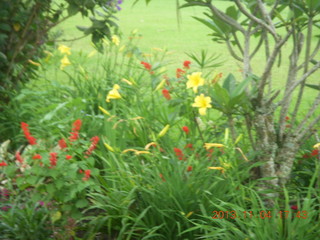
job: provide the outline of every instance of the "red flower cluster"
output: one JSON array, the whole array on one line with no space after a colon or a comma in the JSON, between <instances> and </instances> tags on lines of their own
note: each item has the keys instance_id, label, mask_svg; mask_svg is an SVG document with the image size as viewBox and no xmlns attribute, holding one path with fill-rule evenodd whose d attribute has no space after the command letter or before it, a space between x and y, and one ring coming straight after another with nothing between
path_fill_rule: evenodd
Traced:
<instances>
[{"instance_id":1,"label":"red flower cluster","mask_svg":"<svg viewBox=\"0 0 320 240\"><path fill-rule=\"evenodd\" d=\"M141 64L144 65L145 69L146 69L150 71L152 67L152 65L146 62L141 61Z\"/></svg>"},{"instance_id":2,"label":"red flower cluster","mask_svg":"<svg viewBox=\"0 0 320 240\"><path fill-rule=\"evenodd\" d=\"M187 126L183 126L182 129L187 135L189 132L189 128Z\"/></svg>"},{"instance_id":3,"label":"red flower cluster","mask_svg":"<svg viewBox=\"0 0 320 240\"><path fill-rule=\"evenodd\" d=\"M318 149L314 149L311 153L312 154L309 154L307 153L302 156L304 158L310 158L314 156L318 156L320 154Z\"/></svg>"},{"instance_id":4,"label":"red flower cluster","mask_svg":"<svg viewBox=\"0 0 320 240\"><path fill-rule=\"evenodd\" d=\"M76 141L79 137L79 132L81 128L82 123L83 122L79 119L77 120L73 123L73 127L72 130L73 132L69 133L72 135L69 138L70 141Z\"/></svg>"},{"instance_id":5,"label":"red flower cluster","mask_svg":"<svg viewBox=\"0 0 320 240\"><path fill-rule=\"evenodd\" d=\"M91 144L89 148L88 149L85 154L87 155L91 155L94 150L95 148L96 150L96 147L99 141L99 137L97 136L95 136L91 138Z\"/></svg>"},{"instance_id":6,"label":"red flower cluster","mask_svg":"<svg viewBox=\"0 0 320 240\"><path fill-rule=\"evenodd\" d=\"M187 172L189 172L193 170L193 167L192 166L188 166L187 168Z\"/></svg>"},{"instance_id":7,"label":"red flower cluster","mask_svg":"<svg viewBox=\"0 0 320 240\"><path fill-rule=\"evenodd\" d=\"M165 89L163 89L162 92L163 96L168 100L172 99L171 98L171 96L169 90Z\"/></svg>"},{"instance_id":8,"label":"red flower cluster","mask_svg":"<svg viewBox=\"0 0 320 240\"><path fill-rule=\"evenodd\" d=\"M181 78L183 75L184 73L185 75L185 71L179 68L177 68L176 71L176 76L177 78Z\"/></svg>"},{"instance_id":9,"label":"red flower cluster","mask_svg":"<svg viewBox=\"0 0 320 240\"><path fill-rule=\"evenodd\" d=\"M71 155L66 155L66 160L69 160L73 157Z\"/></svg>"},{"instance_id":10,"label":"red flower cluster","mask_svg":"<svg viewBox=\"0 0 320 240\"><path fill-rule=\"evenodd\" d=\"M58 141L58 146L59 144L60 149L64 149L67 148L67 145L64 139L63 138Z\"/></svg>"},{"instance_id":11,"label":"red flower cluster","mask_svg":"<svg viewBox=\"0 0 320 240\"><path fill-rule=\"evenodd\" d=\"M183 65L185 69L190 69L190 67L191 61L186 60L186 61L183 62Z\"/></svg>"},{"instance_id":12,"label":"red flower cluster","mask_svg":"<svg viewBox=\"0 0 320 240\"><path fill-rule=\"evenodd\" d=\"M3 161L1 162L0 163L0 167L7 166L7 163Z\"/></svg>"},{"instance_id":13,"label":"red flower cluster","mask_svg":"<svg viewBox=\"0 0 320 240\"><path fill-rule=\"evenodd\" d=\"M57 153L53 152L51 153L50 154L50 160L49 158L50 162L51 167L52 167L56 166L57 162Z\"/></svg>"},{"instance_id":14,"label":"red flower cluster","mask_svg":"<svg viewBox=\"0 0 320 240\"><path fill-rule=\"evenodd\" d=\"M33 156L32 159L36 160L37 159L42 159L42 156L39 154L37 154Z\"/></svg>"},{"instance_id":15,"label":"red flower cluster","mask_svg":"<svg viewBox=\"0 0 320 240\"><path fill-rule=\"evenodd\" d=\"M23 159L22 156L21 156L19 151L17 151L15 155L17 161L22 164L23 163Z\"/></svg>"},{"instance_id":16,"label":"red flower cluster","mask_svg":"<svg viewBox=\"0 0 320 240\"><path fill-rule=\"evenodd\" d=\"M21 122L21 127L24 133L24 134L30 145L35 145L36 143L36 139L32 136L31 135L28 128L29 125L27 123L23 122Z\"/></svg>"},{"instance_id":17,"label":"red flower cluster","mask_svg":"<svg viewBox=\"0 0 320 240\"><path fill-rule=\"evenodd\" d=\"M174 151L179 160L184 160L184 155L181 149L178 148L174 148Z\"/></svg>"},{"instance_id":18,"label":"red flower cluster","mask_svg":"<svg viewBox=\"0 0 320 240\"><path fill-rule=\"evenodd\" d=\"M84 181L90 180L89 179L91 174L91 170L85 170L84 172L85 176L81 179Z\"/></svg>"}]
</instances>

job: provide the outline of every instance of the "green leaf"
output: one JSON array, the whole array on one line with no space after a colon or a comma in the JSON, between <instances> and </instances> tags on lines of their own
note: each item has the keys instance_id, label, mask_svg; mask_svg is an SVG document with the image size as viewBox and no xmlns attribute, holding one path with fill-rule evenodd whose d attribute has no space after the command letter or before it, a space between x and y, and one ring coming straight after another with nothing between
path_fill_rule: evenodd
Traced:
<instances>
[{"instance_id":1,"label":"green leaf","mask_svg":"<svg viewBox=\"0 0 320 240\"><path fill-rule=\"evenodd\" d=\"M57 221L61 218L62 215L60 211L58 211L56 212L51 215L51 219L52 223L56 222Z\"/></svg>"},{"instance_id":2,"label":"green leaf","mask_svg":"<svg viewBox=\"0 0 320 240\"><path fill-rule=\"evenodd\" d=\"M214 21L200 18L198 17L192 17L202 23L214 31L217 35L219 37L223 39L224 39L224 31L221 29L220 28Z\"/></svg>"},{"instance_id":3,"label":"green leaf","mask_svg":"<svg viewBox=\"0 0 320 240\"><path fill-rule=\"evenodd\" d=\"M80 9L77 4L71 3L69 1L69 5L67 9L69 17L70 16L72 16L76 14L80 11Z\"/></svg>"},{"instance_id":4,"label":"green leaf","mask_svg":"<svg viewBox=\"0 0 320 240\"><path fill-rule=\"evenodd\" d=\"M306 84L305 84L307 87L318 90L320 91L320 85Z\"/></svg>"},{"instance_id":5,"label":"green leaf","mask_svg":"<svg viewBox=\"0 0 320 240\"><path fill-rule=\"evenodd\" d=\"M227 15L235 20L236 20L238 19L240 14L238 13L240 13L235 6L231 6L227 8L226 13Z\"/></svg>"},{"instance_id":6,"label":"green leaf","mask_svg":"<svg viewBox=\"0 0 320 240\"><path fill-rule=\"evenodd\" d=\"M88 202L86 199L81 199L77 201L75 205L76 205L77 208L83 208L87 206L88 206L89 203Z\"/></svg>"},{"instance_id":7,"label":"green leaf","mask_svg":"<svg viewBox=\"0 0 320 240\"><path fill-rule=\"evenodd\" d=\"M229 93L230 95L234 89L236 85L236 81L234 76L233 74L229 74L224 81L224 82L222 87L226 89Z\"/></svg>"}]
</instances>

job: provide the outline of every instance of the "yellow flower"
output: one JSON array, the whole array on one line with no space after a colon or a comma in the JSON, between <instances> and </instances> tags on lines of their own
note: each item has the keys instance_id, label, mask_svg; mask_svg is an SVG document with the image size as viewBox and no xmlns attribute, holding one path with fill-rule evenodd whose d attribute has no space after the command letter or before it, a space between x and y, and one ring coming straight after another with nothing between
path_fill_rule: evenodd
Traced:
<instances>
[{"instance_id":1,"label":"yellow flower","mask_svg":"<svg viewBox=\"0 0 320 240\"><path fill-rule=\"evenodd\" d=\"M104 143L104 145L109 151L114 152L116 151L111 147L111 146L106 143Z\"/></svg>"},{"instance_id":2,"label":"yellow flower","mask_svg":"<svg viewBox=\"0 0 320 240\"><path fill-rule=\"evenodd\" d=\"M320 148L320 143L318 143L314 145L313 148L317 149Z\"/></svg>"},{"instance_id":3,"label":"yellow flower","mask_svg":"<svg viewBox=\"0 0 320 240\"><path fill-rule=\"evenodd\" d=\"M120 80L126 83L131 86L134 84L128 80L124 78L123 78Z\"/></svg>"},{"instance_id":4,"label":"yellow flower","mask_svg":"<svg viewBox=\"0 0 320 240\"><path fill-rule=\"evenodd\" d=\"M163 87L166 82L166 80L164 79L159 83L154 91L155 92L163 88Z\"/></svg>"},{"instance_id":5,"label":"yellow flower","mask_svg":"<svg viewBox=\"0 0 320 240\"><path fill-rule=\"evenodd\" d=\"M155 142L151 142L149 143L145 146L146 151L147 149L148 151L150 147L153 146L154 146L155 148L156 144Z\"/></svg>"},{"instance_id":6,"label":"yellow flower","mask_svg":"<svg viewBox=\"0 0 320 240\"><path fill-rule=\"evenodd\" d=\"M71 63L68 58L66 54L61 60L61 62L60 69L63 70L66 66L71 65Z\"/></svg>"},{"instance_id":7,"label":"yellow flower","mask_svg":"<svg viewBox=\"0 0 320 240\"><path fill-rule=\"evenodd\" d=\"M141 151L134 149L127 149L125 150L121 153L133 152L137 155L144 154L152 154L150 152L146 151Z\"/></svg>"},{"instance_id":8,"label":"yellow flower","mask_svg":"<svg viewBox=\"0 0 320 240\"><path fill-rule=\"evenodd\" d=\"M196 94L197 92L197 90L199 86L203 86L204 84L204 78L201 77L202 73L200 72L196 72L192 73L193 74L187 76L187 77L189 81L187 83L187 88L193 88L193 90Z\"/></svg>"},{"instance_id":9,"label":"yellow flower","mask_svg":"<svg viewBox=\"0 0 320 240\"><path fill-rule=\"evenodd\" d=\"M167 125L162 129L158 135L158 138L162 137L166 134L170 127L169 123L168 125Z\"/></svg>"},{"instance_id":10,"label":"yellow flower","mask_svg":"<svg viewBox=\"0 0 320 240\"><path fill-rule=\"evenodd\" d=\"M223 144L215 143L205 143L205 146L204 146L206 149L207 150L213 147L215 147L220 148L225 146Z\"/></svg>"},{"instance_id":11,"label":"yellow flower","mask_svg":"<svg viewBox=\"0 0 320 240\"><path fill-rule=\"evenodd\" d=\"M90 58L95 55L96 55L97 51L95 50L91 51L88 55L88 58Z\"/></svg>"},{"instance_id":12,"label":"yellow flower","mask_svg":"<svg viewBox=\"0 0 320 240\"><path fill-rule=\"evenodd\" d=\"M222 167L208 167L208 169L216 170L220 170L222 174L223 172L224 174L225 169Z\"/></svg>"},{"instance_id":13,"label":"yellow flower","mask_svg":"<svg viewBox=\"0 0 320 240\"><path fill-rule=\"evenodd\" d=\"M112 38L111 38L113 43L117 46L119 46L120 42L120 40L118 36L114 35L113 34Z\"/></svg>"},{"instance_id":14,"label":"yellow flower","mask_svg":"<svg viewBox=\"0 0 320 240\"><path fill-rule=\"evenodd\" d=\"M72 49L64 45L59 45L58 50L62 53L67 55L71 55L71 51L69 50Z\"/></svg>"},{"instance_id":15,"label":"yellow flower","mask_svg":"<svg viewBox=\"0 0 320 240\"><path fill-rule=\"evenodd\" d=\"M210 103L211 103L211 98L209 97L205 97L204 94L200 94L200 96L198 96L195 98L195 102L191 105L194 107L198 107L199 109L200 116L201 115L206 115L206 110L207 108L211 108L212 107Z\"/></svg>"},{"instance_id":16,"label":"yellow flower","mask_svg":"<svg viewBox=\"0 0 320 240\"><path fill-rule=\"evenodd\" d=\"M111 116L111 115L107 110L100 106L99 105L99 109L105 114L109 116Z\"/></svg>"},{"instance_id":17,"label":"yellow flower","mask_svg":"<svg viewBox=\"0 0 320 240\"><path fill-rule=\"evenodd\" d=\"M28 62L33 65L37 66L41 66L41 64L37 62L35 62L29 59Z\"/></svg>"},{"instance_id":18,"label":"yellow flower","mask_svg":"<svg viewBox=\"0 0 320 240\"><path fill-rule=\"evenodd\" d=\"M109 91L108 96L107 94L106 102L110 102L110 99L120 99L121 97L120 92L119 94L118 89L120 89L120 86L118 84L114 84L113 89Z\"/></svg>"}]
</instances>

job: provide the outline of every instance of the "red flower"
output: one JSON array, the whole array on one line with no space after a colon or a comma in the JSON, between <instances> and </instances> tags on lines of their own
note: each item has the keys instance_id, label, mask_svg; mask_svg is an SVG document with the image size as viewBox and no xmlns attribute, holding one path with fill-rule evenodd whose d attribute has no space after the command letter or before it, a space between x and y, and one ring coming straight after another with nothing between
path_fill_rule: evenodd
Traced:
<instances>
[{"instance_id":1,"label":"red flower","mask_svg":"<svg viewBox=\"0 0 320 240\"><path fill-rule=\"evenodd\" d=\"M187 168L187 172L189 172L193 170L193 167L192 166L188 166Z\"/></svg>"},{"instance_id":2,"label":"red flower","mask_svg":"<svg viewBox=\"0 0 320 240\"><path fill-rule=\"evenodd\" d=\"M81 169L79 169L79 173L82 174L83 172L83 170Z\"/></svg>"},{"instance_id":3,"label":"red flower","mask_svg":"<svg viewBox=\"0 0 320 240\"><path fill-rule=\"evenodd\" d=\"M311 154L311 156L318 156L319 154L319 150L318 149L314 149Z\"/></svg>"},{"instance_id":4,"label":"red flower","mask_svg":"<svg viewBox=\"0 0 320 240\"><path fill-rule=\"evenodd\" d=\"M52 167L56 166L57 162L57 153L53 152L51 153L50 154L50 160L49 158L50 162L51 167Z\"/></svg>"},{"instance_id":5,"label":"red flower","mask_svg":"<svg viewBox=\"0 0 320 240\"><path fill-rule=\"evenodd\" d=\"M91 155L92 151L93 152L97 145L99 141L99 137L97 136L95 136L91 138L91 142L92 142L89 148L86 152L85 154L87 155Z\"/></svg>"},{"instance_id":6,"label":"red flower","mask_svg":"<svg viewBox=\"0 0 320 240\"><path fill-rule=\"evenodd\" d=\"M69 160L73 157L71 155L66 155L66 160Z\"/></svg>"},{"instance_id":7,"label":"red flower","mask_svg":"<svg viewBox=\"0 0 320 240\"><path fill-rule=\"evenodd\" d=\"M7 166L7 163L3 161L1 162L0 163L0 167Z\"/></svg>"},{"instance_id":8,"label":"red flower","mask_svg":"<svg viewBox=\"0 0 320 240\"><path fill-rule=\"evenodd\" d=\"M189 128L187 126L183 126L182 129L187 135L189 132Z\"/></svg>"},{"instance_id":9,"label":"red flower","mask_svg":"<svg viewBox=\"0 0 320 240\"><path fill-rule=\"evenodd\" d=\"M77 119L73 124L73 126L72 131L79 132L81 128L82 122L80 119Z\"/></svg>"},{"instance_id":10,"label":"red flower","mask_svg":"<svg viewBox=\"0 0 320 240\"><path fill-rule=\"evenodd\" d=\"M179 68L177 68L176 71L176 76L177 78L181 78L183 75L184 73L185 75L185 71Z\"/></svg>"},{"instance_id":11,"label":"red flower","mask_svg":"<svg viewBox=\"0 0 320 240\"><path fill-rule=\"evenodd\" d=\"M37 154L33 156L32 159L36 160L37 159L42 159L42 156L39 154Z\"/></svg>"},{"instance_id":12,"label":"red flower","mask_svg":"<svg viewBox=\"0 0 320 240\"><path fill-rule=\"evenodd\" d=\"M69 133L72 135L69 138L70 141L74 141L78 139L79 137L79 132L81 128L82 122L80 119L77 119L73 124L73 126L72 131L74 132Z\"/></svg>"},{"instance_id":13,"label":"red flower","mask_svg":"<svg viewBox=\"0 0 320 240\"><path fill-rule=\"evenodd\" d=\"M307 153L303 155L302 158L310 158L311 156Z\"/></svg>"},{"instance_id":14,"label":"red flower","mask_svg":"<svg viewBox=\"0 0 320 240\"><path fill-rule=\"evenodd\" d=\"M19 151L17 151L15 155L16 159L19 163L23 163L23 159L22 156L21 156Z\"/></svg>"},{"instance_id":15,"label":"red flower","mask_svg":"<svg viewBox=\"0 0 320 240\"><path fill-rule=\"evenodd\" d=\"M141 64L144 65L145 69L148 69L146 70L150 71L152 67L153 66L149 64L149 63L141 61Z\"/></svg>"},{"instance_id":16,"label":"red flower","mask_svg":"<svg viewBox=\"0 0 320 240\"><path fill-rule=\"evenodd\" d=\"M167 89L163 89L162 92L163 96L168 100L172 99L171 98L169 91Z\"/></svg>"},{"instance_id":17,"label":"red flower","mask_svg":"<svg viewBox=\"0 0 320 240\"><path fill-rule=\"evenodd\" d=\"M297 210L298 208L298 206L296 205L292 205L290 208L293 210Z\"/></svg>"},{"instance_id":18,"label":"red flower","mask_svg":"<svg viewBox=\"0 0 320 240\"><path fill-rule=\"evenodd\" d=\"M60 139L58 142L59 147L62 149L68 148L67 147L67 145L64 139Z\"/></svg>"},{"instance_id":19,"label":"red flower","mask_svg":"<svg viewBox=\"0 0 320 240\"><path fill-rule=\"evenodd\" d=\"M290 119L290 117L286 116L285 119L287 121L291 120Z\"/></svg>"},{"instance_id":20,"label":"red flower","mask_svg":"<svg viewBox=\"0 0 320 240\"><path fill-rule=\"evenodd\" d=\"M35 145L36 143L36 139L32 136L31 135L28 128L29 125L27 123L23 122L21 122L21 127L24 133L25 137L28 141L30 145Z\"/></svg>"},{"instance_id":21,"label":"red flower","mask_svg":"<svg viewBox=\"0 0 320 240\"><path fill-rule=\"evenodd\" d=\"M194 144L188 143L190 144L185 144L187 145L183 148L189 148L190 150L194 150L193 145Z\"/></svg>"},{"instance_id":22,"label":"red flower","mask_svg":"<svg viewBox=\"0 0 320 240\"><path fill-rule=\"evenodd\" d=\"M177 148L174 148L174 151L176 155L179 159L179 160L183 160L184 159L184 155L181 149Z\"/></svg>"},{"instance_id":23,"label":"red flower","mask_svg":"<svg viewBox=\"0 0 320 240\"><path fill-rule=\"evenodd\" d=\"M91 170L86 170L84 171L85 177L82 178L83 181L85 181L89 180L91 172Z\"/></svg>"},{"instance_id":24,"label":"red flower","mask_svg":"<svg viewBox=\"0 0 320 240\"><path fill-rule=\"evenodd\" d=\"M70 141L74 141L78 139L79 137L79 133L77 132L72 132L70 133L71 135L69 138Z\"/></svg>"},{"instance_id":25,"label":"red flower","mask_svg":"<svg viewBox=\"0 0 320 240\"><path fill-rule=\"evenodd\" d=\"M189 66L191 63L192 62L187 60L183 62L183 64L184 68L189 69L190 69L190 66Z\"/></svg>"}]
</instances>

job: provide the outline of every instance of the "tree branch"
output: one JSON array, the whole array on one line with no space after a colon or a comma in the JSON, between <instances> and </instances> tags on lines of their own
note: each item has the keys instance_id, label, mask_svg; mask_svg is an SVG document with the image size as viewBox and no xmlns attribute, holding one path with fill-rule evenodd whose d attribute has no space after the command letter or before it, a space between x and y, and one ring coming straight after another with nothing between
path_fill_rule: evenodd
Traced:
<instances>
[{"instance_id":1,"label":"tree branch","mask_svg":"<svg viewBox=\"0 0 320 240\"><path fill-rule=\"evenodd\" d=\"M258 89L258 101L261 101L263 97L264 91L265 86L268 78L270 74L272 67L275 61L277 56L279 53L279 51L284 44L289 38L292 33L292 31L289 31L286 36L278 42L277 43L274 48L272 53L267 62L267 66L266 66L263 74L260 80L260 83Z\"/></svg>"},{"instance_id":2,"label":"tree branch","mask_svg":"<svg viewBox=\"0 0 320 240\"><path fill-rule=\"evenodd\" d=\"M204 4L209 7L212 13L217 16L217 17L231 26L238 30L244 34L245 33L245 29L236 21L232 18L227 15L218 9L210 3Z\"/></svg>"},{"instance_id":3,"label":"tree branch","mask_svg":"<svg viewBox=\"0 0 320 240\"><path fill-rule=\"evenodd\" d=\"M317 108L320 104L320 92L317 97L313 103L312 107L309 110L305 117L300 123L297 128L296 132L301 132L301 131L307 122L317 109Z\"/></svg>"},{"instance_id":4,"label":"tree branch","mask_svg":"<svg viewBox=\"0 0 320 240\"><path fill-rule=\"evenodd\" d=\"M311 131L314 126L319 122L320 122L320 115L312 121L305 129L306 130L299 132L301 133L298 133L297 139L299 140L303 138L307 133Z\"/></svg>"},{"instance_id":5,"label":"tree branch","mask_svg":"<svg viewBox=\"0 0 320 240\"><path fill-rule=\"evenodd\" d=\"M286 95L282 98L285 99L295 90L295 88L311 75L317 70L320 68L320 61L318 61L317 64L306 73L298 80L290 86L289 90L288 90ZM279 102L276 105L276 107L282 105L284 101L283 100Z\"/></svg>"},{"instance_id":6,"label":"tree branch","mask_svg":"<svg viewBox=\"0 0 320 240\"><path fill-rule=\"evenodd\" d=\"M265 22L251 14L244 8L240 2L240 0L235 0L235 2L241 12L245 15L250 19L260 25L268 31L274 37L276 41L279 41L279 37L274 29L267 24Z\"/></svg>"},{"instance_id":7,"label":"tree branch","mask_svg":"<svg viewBox=\"0 0 320 240\"><path fill-rule=\"evenodd\" d=\"M226 41L228 49L232 57L241 62L244 60L238 56L233 49L230 43L230 41L228 38Z\"/></svg>"}]
</instances>

